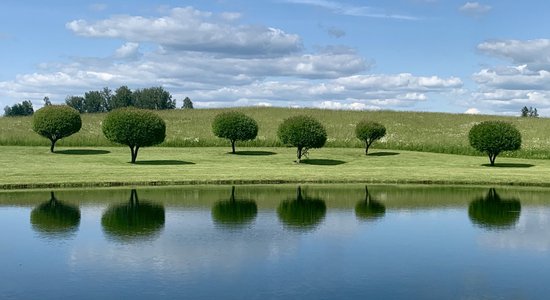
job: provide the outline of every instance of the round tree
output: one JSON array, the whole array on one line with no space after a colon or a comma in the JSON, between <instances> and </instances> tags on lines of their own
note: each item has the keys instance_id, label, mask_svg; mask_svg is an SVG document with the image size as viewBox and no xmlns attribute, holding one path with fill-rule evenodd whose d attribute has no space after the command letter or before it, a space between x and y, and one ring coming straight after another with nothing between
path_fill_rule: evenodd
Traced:
<instances>
[{"instance_id":1,"label":"round tree","mask_svg":"<svg viewBox=\"0 0 550 300\"><path fill-rule=\"evenodd\" d=\"M327 139L327 134L323 125L315 119L311 117L303 115L299 115L285 119L278 129L278 136L282 143L296 147L297 147L297 162L300 163L301 157L305 154L307 154L309 149L314 148L320 148L324 146Z\"/></svg>"},{"instance_id":2,"label":"round tree","mask_svg":"<svg viewBox=\"0 0 550 300\"><path fill-rule=\"evenodd\" d=\"M214 119L212 126L213 133L218 137L228 139L231 143L232 149L232 153L235 153L235 141L243 141L252 140L256 138L258 131L258 126L256 121L252 118L240 112L224 112L217 115Z\"/></svg>"},{"instance_id":3,"label":"round tree","mask_svg":"<svg viewBox=\"0 0 550 300\"><path fill-rule=\"evenodd\" d=\"M121 108L112 111L108 114L103 122L102 129L104 134L107 139L113 142L129 146L131 153L131 162L135 164L139 148L160 144L164 141L166 134L166 126L164 120L154 113L148 110L133 108Z\"/></svg>"},{"instance_id":4,"label":"round tree","mask_svg":"<svg viewBox=\"0 0 550 300\"><path fill-rule=\"evenodd\" d=\"M34 113L33 122L33 131L44 137L48 138L51 142L50 152L54 152L55 143L62 138L67 137L77 132L81 129L82 123L79 112L69 106L63 105L48 105L50 106L45 106Z\"/></svg>"},{"instance_id":5,"label":"round tree","mask_svg":"<svg viewBox=\"0 0 550 300\"><path fill-rule=\"evenodd\" d=\"M356 137L365 143L365 154L368 155L368 151L373 142L380 139L385 136L386 132L386 128L381 124L376 122L363 120L358 123L355 130Z\"/></svg>"},{"instance_id":6,"label":"round tree","mask_svg":"<svg viewBox=\"0 0 550 300\"><path fill-rule=\"evenodd\" d=\"M470 145L478 151L486 153L489 157L490 165L494 167L495 157L503 151L512 151L520 149L521 145L521 134L512 124L501 121L484 121L472 127L469 133L469 139Z\"/></svg>"}]
</instances>

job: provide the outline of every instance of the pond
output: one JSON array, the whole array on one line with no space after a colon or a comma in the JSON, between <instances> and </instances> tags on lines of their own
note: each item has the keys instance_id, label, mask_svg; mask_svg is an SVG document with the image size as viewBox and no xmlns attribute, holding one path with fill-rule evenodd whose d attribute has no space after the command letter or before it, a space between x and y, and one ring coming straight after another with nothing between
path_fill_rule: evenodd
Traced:
<instances>
[{"instance_id":1,"label":"pond","mask_svg":"<svg viewBox=\"0 0 550 300\"><path fill-rule=\"evenodd\" d=\"M550 289L550 189L468 187L365 185L267 185L263 186L198 186L157 188L0 192L0 299L119 299L123 297L134 299L336 299L547 299Z\"/></svg>"}]
</instances>

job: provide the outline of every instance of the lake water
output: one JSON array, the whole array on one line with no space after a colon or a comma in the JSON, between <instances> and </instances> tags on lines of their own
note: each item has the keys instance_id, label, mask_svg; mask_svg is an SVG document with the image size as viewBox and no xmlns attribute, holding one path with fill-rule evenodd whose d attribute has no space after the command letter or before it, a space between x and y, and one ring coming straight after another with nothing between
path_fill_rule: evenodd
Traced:
<instances>
[{"instance_id":1,"label":"lake water","mask_svg":"<svg viewBox=\"0 0 550 300\"><path fill-rule=\"evenodd\" d=\"M512 188L336 185L270 186L200 186L169 188L112 189L8 192L0 192L0 299L210 299L547 299L550 294L550 190Z\"/></svg>"}]
</instances>

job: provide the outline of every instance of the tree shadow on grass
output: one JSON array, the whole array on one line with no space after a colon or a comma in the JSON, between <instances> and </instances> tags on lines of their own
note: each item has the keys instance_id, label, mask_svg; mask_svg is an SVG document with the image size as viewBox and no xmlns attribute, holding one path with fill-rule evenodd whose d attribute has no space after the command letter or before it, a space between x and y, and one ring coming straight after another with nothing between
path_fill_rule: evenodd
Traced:
<instances>
[{"instance_id":1,"label":"tree shadow on grass","mask_svg":"<svg viewBox=\"0 0 550 300\"><path fill-rule=\"evenodd\" d=\"M266 156L273 155L277 154L277 153L269 151L236 151L236 155L255 156ZM230 153L231 155L231 152Z\"/></svg>"},{"instance_id":2,"label":"tree shadow on grass","mask_svg":"<svg viewBox=\"0 0 550 300\"><path fill-rule=\"evenodd\" d=\"M393 156L398 155L401 153L393 152L372 152L374 153L369 153L368 156Z\"/></svg>"},{"instance_id":3,"label":"tree shadow on grass","mask_svg":"<svg viewBox=\"0 0 550 300\"><path fill-rule=\"evenodd\" d=\"M302 164L317 165L340 165L346 163L345 161L328 159L306 159L301 161Z\"/></svg>"},{"instance_id":4,"label":"tree shadow on grass","mask_svg":"<svg viewBox=\"0 0 550 300\"><path fill-rule=\"evenodd\" d=\"M529 168L534 166L533 164L517 163L495 163L494 167L489 164L483 164L482 166L486 167L505 168Z\"/></svg>"},{"instance_id":5,"label":"tree shadow on grass","mask_svg":"<svg viewBox=\"0 0 550 300\"><path fill-rule=\"evenodd\" d=\"M196 163L186 161L176 160L143 160L141 161L137 161L133 164L140 165L156 165L160 166L173 165L193 165Z\"/></svg>"},{"instance_id":6,"label":"tree shadow on grass","mask_svg":"<svg viewBox=\"0 0 550 300\"><path fill-rule=\"evenodd\" d=\"M107 154L111 152L106 150L88 149L70 149L68 150L57 150L53 153L57 154L74 155L96 155Z\"/></svg>"}]
</instances>

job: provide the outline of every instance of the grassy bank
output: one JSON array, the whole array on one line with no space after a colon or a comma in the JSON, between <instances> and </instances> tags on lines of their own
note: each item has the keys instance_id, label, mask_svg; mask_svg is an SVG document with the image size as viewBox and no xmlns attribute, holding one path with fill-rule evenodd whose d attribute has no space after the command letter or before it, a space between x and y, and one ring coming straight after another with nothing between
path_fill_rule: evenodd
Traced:
<instances>
[{"instance_id":1,"label":"grassy bank","mask_svg":"<svg viewBox=\"0 0 550 300\"><path fill-rule=\"evenodd\" d=\"M403 151L376 150L366 158L361 149L347 148L328 148L312 150L309 159L299 165L293 163L295 152L293 148L249 148L237 155L227 154L228 148L201 147L183 148L167 147L145 148L140 152L137 165L129 164L130 155L128 149L123 147L109 147L78 149L60 147L57 153L51 154L47 147L1 146L0 151L0 189L29 188L137 185L158 185L210 183L328 183L417 183L518 185L550 186L550 161L543 160L508 158L497 158L497 167L487 167L488 158L479 157Z\"/></svg>"},{"instance_id":2,"label":"grassy bank","mask_svg":"<svg viewBox=\"0 0 550 300\"><path fill-rule=\"evenodd\" d=\"M263 108L251 107L237 109L256 119L260 127L258 137L255 141L243 143L237 146L268 147L282 147L276 136L277 127L287 117L299 114L308 114L318 119L326 126L328 133L327 147L363 147L354 135L354 129L357 122L363 118L383 123L387 128L387 136L379 143L375 143L374 148L472 155L477 153L468 145L467 134L473 124L485 120L503 120L513 123L521 131L523 138L522 150L506 155L524 158L550 158L550 139L547 134L550 130L550 119L542 118L524 118L435 113L379 111L338 111L314 109ZM160 146L175 147L196 147L227 146L227 142L214 136L211 131L211 123L215 115L225 109L196 109L194 110L178 110L158 112L167 123L167 140ZM31 117L7 118L3 116L0 120L0 145L25 146L48 145L48 141L31 131ZM106 114L83 114L83 129L78 133L59 142L59 146L95 147L96 146L114 146L104 138L101 129L101 123Z\"/></svg>"}]
</instances>

